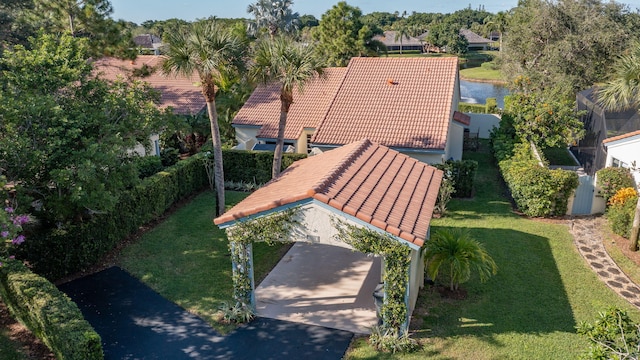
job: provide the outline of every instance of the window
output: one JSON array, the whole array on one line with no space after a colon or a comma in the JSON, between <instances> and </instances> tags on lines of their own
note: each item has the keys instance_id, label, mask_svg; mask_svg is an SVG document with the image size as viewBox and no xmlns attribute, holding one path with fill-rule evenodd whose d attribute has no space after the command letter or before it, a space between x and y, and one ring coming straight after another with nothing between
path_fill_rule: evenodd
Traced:
<instances>
[{"instance_id":1,"label":"window","mask_svg":"<svg viewBox=\"0 0 640 360\"><path fill-rule=\"evenodd\" d=\"M629 165L622 161L618 159L614 158L612 158L612 167L618 167L629 168Z\"/></svg>"}]
</instances>

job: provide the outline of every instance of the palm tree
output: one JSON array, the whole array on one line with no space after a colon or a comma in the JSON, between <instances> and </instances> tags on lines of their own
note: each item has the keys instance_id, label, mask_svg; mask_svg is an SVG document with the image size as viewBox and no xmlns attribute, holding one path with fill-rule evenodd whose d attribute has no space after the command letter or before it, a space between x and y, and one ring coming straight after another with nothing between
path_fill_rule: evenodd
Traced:
<instances>
[{"instance_id":1,"label":"palm tree","mask_svg":"<svg viewBox=\"0 0 640 360\"><path fill-rule=\"evenodd\" d=\"M284 142L284 133L289 109L293 102L293 90L297 87L299 91L303 91L304 85L316 76L323 76L323 63L316 57L314 47L297 43L286 37L281 36L275 38L261 41L257 43L254 58L254 63L250 71L250 77L264 84L278 82L281 86L280 98L281 102L281 110L278 131L278 136L274 156L272 172L272 178L278 176L280 172Z\"/></svg>"},{"instance_id":2,"label":"palm tree","mask_svg":"<svg viewBox=\"0 0 640 360\"><path fill-rule=\"evenodd\" d=\"M615 71L610 81L606 82L597 92L598 103L606 110L617 111L627 110L632 108L637 109L640 107L640 42L634 42L629 53L622 55L615 63L613 67ZM638 250L638 246L640 230L640 197L639 195L636 207L630 239L630 248L633 252Z\"/></svg>"},{"instance_id":3,"label":"palm tree","mask_svg":"<svg viewBox=\"0 0 640 360\"><path fill-rule=\"evenodd\" d=\"M267 28L271 38L277 35L280 30L289 33L295 32L299 24L299 13L293 13L290 8L294 2L290 0L258 0L255 4L250 4L247 8L247 13L252 14L256 20L249 22L249 32L255 35L260 28Z\"/></svg>"},{"instance_id":4,"label":"palm tree","mask_svg":"<svg viewBox=\"0 0 640 360\"><path fill-rule=\"evenodd\" d=\"M402 55L403 45L403 38L408 36L409 32L409 28L405 22L406 21L400 20L395 27L396 29L395 35L395 39L393 40L397 41L400 40L400 55Z\"/></svg>"},{"instance_id":5,"label":"palm tree","mask_svg":"<svg viewBox=\"0 0 640 360\"><path fill-rule=\"evenodd\" d=\"M227 30L218 25L215 21L203 21L194 23L189 31L166 33L168 47L162 63L162 71L167 74L177 74L190 77L196 74L199 78L202 93L205 98L210 125L214 156L214 174L217 197L216 216L222 215L225 208L223 162L221 141L215 101L216 87L221 83L225 83L233 69L242 68L242 54L243 48L240 41Z\"/></svg>"},{"instance_id":6,"label":"palm tree","mask_svg":"<svg viewBox=\"0 0 640 360\"><path fill-rule=\"evenodd\" d=\"M478 273L482 282L486 281L491 275L495 275L497 271L497 267L494 261L488 254L482 244L472 238L468 231L459 229L450 230L446 229L436 232L432 238L426 243L425 261L427 262L427 271L431 279L436 279L442 266L448 267L447 271L450 277L450 290L457 290L460 284L469 281L473 267Z\"/></svg>"},{"instance_id":7,"label":"palm tree","mask_svg":"<svg viewBox=\"0 0 640 360\"><path fill-rule=\"evenodd\" d=\"M503 35L506 30L508 23L508 15L505 11L501 11L496 14L485 18L484 23L485 28L489 33L492 31L497 31L499 35L499 51L502 51Z\"/></svg>"}]
</instances>

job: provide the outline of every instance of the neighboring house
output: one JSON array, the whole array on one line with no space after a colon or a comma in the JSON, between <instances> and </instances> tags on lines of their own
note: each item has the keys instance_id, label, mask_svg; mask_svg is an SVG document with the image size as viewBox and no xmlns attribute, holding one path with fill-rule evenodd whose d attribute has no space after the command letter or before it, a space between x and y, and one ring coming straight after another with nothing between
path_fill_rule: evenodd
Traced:
<instances>
[{"instance_id":1,"label":"neighboring house","mask_svg":"<svg viewBox=\"0 0 640 360\"><path fill-rule=\"evenodd\" d=\"M460 98L460 93L457 57L442 58L353 58L346 68L327 68L327 79L317 79L306 85L303 93L294 92L294 102L290 109L285 134L285 144L293 146L298 153L309 153L312 147L324 151L366 138L427 163L439 163L448 159L461 160L464 128L469 125L469 117L456 111ZM279 87L275 85L258 87L235 117L233 124L240 147L250 149L254 143L275 144L280 111Z\"/></svg>"},{"instance_id":2,"label":"neighboring house","mask_svg":"<svg viewBox=\"0 0 640 360\"><path fill-rule=\"evenodd\" d=\"M460 34L465 37L468 43L467 50L485 50L489 49L490 45L493 41L489 39L483 37L467 29L461 29Z\"/></svg>"},{"instance_id":3,"label":"neighboring house","mask_svg":"<svg viewBox=\"0 0 640 360\"><path fill-rule=\"evenodd\" d=\"M373 39L381 42L387 47L387 51L400 51L398 50L407 51L418 51L423 52L424 46L423 42L421 39L405 35L403 35L401 42L396 31L384 31L383 35L377 35L373 37Z\"/></svg>"},{"instance_id":4,"label":"neighboring house","mask_svg":"<svg viewBox=\"0 0 640 360\"><path fill-rule=\"evenodd\" d=\"M133 41L138 48L141 54L150 55L160 55L160 51L163 45L161 38L155 35L151 34L144 34L133 37Z\"/></svg>"},{"instance_id":5,"label":"neighboring house","mask_svg":"<svg viewBox=\"0 0 640 360\"><path fill-rule=\"evenodd\" d=\"M443 175L442 171L383 146L365 139L295 162L280 175L213 221L221 228L233 230L234 225L241 221L284 211L296 207L300 210L294 228L285 240L325 244L352 248L347 244L336 239L335 223L341 222L369 229L387 236L411 249L411 257L408 278L408 287L405 300L408 307L407 320L415 305L419 289L424 286L424 252L422 247L429 237L432 214ZM296 302L305 304L310 300L301 296ZM325 268L321 271L333 271L337 273L340 269Z\"/></svg>"},{"instance_id":6,"label":"neighboring house","mask_svg":"<svg viewBox=\"0 0 640 360\"><path fill-rule=\"evenodd\" d=\"M629 133L605 139L603 143L607 150L606 167L623 167L631 169L636 183L640 187L640 129Z\"/></svg>"},{"instance_id":7,"label":"neighboring house","mask_svg":"<svg viewBox=\"0 0 640 360\"><path fill-rule=\"evenodd\" d=\"M579 92L576 97L577 103L577 109L587 111L582 119L586 133L584 138L570 148L583 167L586 173L593 175L599 170L607 166L620 166L631 167L634 162L640 166L640 151L631 152L624 157L624 161L620 158L613 157L607 149L625 149L634 142L635 134L640 128L640 114L635 110L630 110L619 112L604 111L597 103L595 99L595 87ZM615 155L620 153L614 150Z\"/></svg>"},{"instance_id":8,"label":"neighboring house","mask_svg":"<svg viewBox=\"0 0 640 360\"><path fill-rule=\"evenodd\" d=\"M196 77L188 78L179 76L165 75L160 71L159 66L162 56L140 55L134 61L111 58L101 58L94 62L94 70L101 78L111 81L121 78L125 80L138 80L147 82L151 87L160 92L160 98L159 108L172 108L173 113L180 115L196 115L204 111L206 105ZM153 154L159 155L159 135L154 135L150 140ZM140 154L145 155L144 145L135 149Z\"/></svg>"},{"instance_id":9,"label":"neighboring house","mask_svg":"<svg viewBox=\"0 0 640 360\"><path fill-rule=\"evenodd\" d=\"M569 148L582 167L578 170L579 184L570 208L570 214L577 215L601 213L605 211L606 204L604 199L599 195L596 176L597 171L603 168L613 166L630 168L636 180L640 185L640 176L636 168L640 161L640 116L636 110L631 110L619 112L605 111L597 102L595 94L597 90L595 87L579 92L576 96L577 110L587 112L582 116L585 132L585 137Z\"/></svg>"}]
</instances>

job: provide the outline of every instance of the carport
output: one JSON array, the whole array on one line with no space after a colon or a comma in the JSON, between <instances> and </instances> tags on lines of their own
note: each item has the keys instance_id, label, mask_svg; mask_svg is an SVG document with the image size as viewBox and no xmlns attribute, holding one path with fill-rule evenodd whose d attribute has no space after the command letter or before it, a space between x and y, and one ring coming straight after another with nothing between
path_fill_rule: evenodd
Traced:
<instances>
[{"instance_id":1,"label":"carport","mask_svg":"<svg viewBox=\"0 0 640 360\"><path fill-rule=\"evenodd\" d=\"M251 241L259 239L250 239L245 243L232 243L232 247L241 248L239 259L245 259L243 263L234 261L234 278L249 277L251 286L248 302L262 316L320 325L362 333L376 321L372 292L380 280L380 265L384 260L353 251L349 245L339 240L336 223L363 228L391 239L407 248L408 273L403 300L407 310L404 322L406 327L424 281L424 266L421 249L429 234L429 225L442 177L442 172L426 164L383 146L363 140L294 163L287 170L214 221L218 226L231 232L247 223L289 212L294 214L291 230L278 240L305 243L295 245L256 290L253 281ZM390 290L385 280L385 293Z\"/></svg>"}]
</instances>

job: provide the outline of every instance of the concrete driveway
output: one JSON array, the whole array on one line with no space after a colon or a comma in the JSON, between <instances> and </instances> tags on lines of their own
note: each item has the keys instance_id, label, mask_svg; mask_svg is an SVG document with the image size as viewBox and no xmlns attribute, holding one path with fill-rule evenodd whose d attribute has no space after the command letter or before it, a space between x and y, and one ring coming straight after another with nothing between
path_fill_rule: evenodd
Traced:
<instances>
[{"instance_id":1,"label":"concrete driveway","mask_svg":"<svg viewBox=\"0 0 640 360\"><path fill-rule=\"evenodd\" d=\"M380 258L369 257L364 254L345 248L320 244L296 243L256 289L257 315L262 317L320 326L364 334L370 333L369 328L377 322L372 294L381 277L381 263Z\"/></svg>"}]
</instances>

